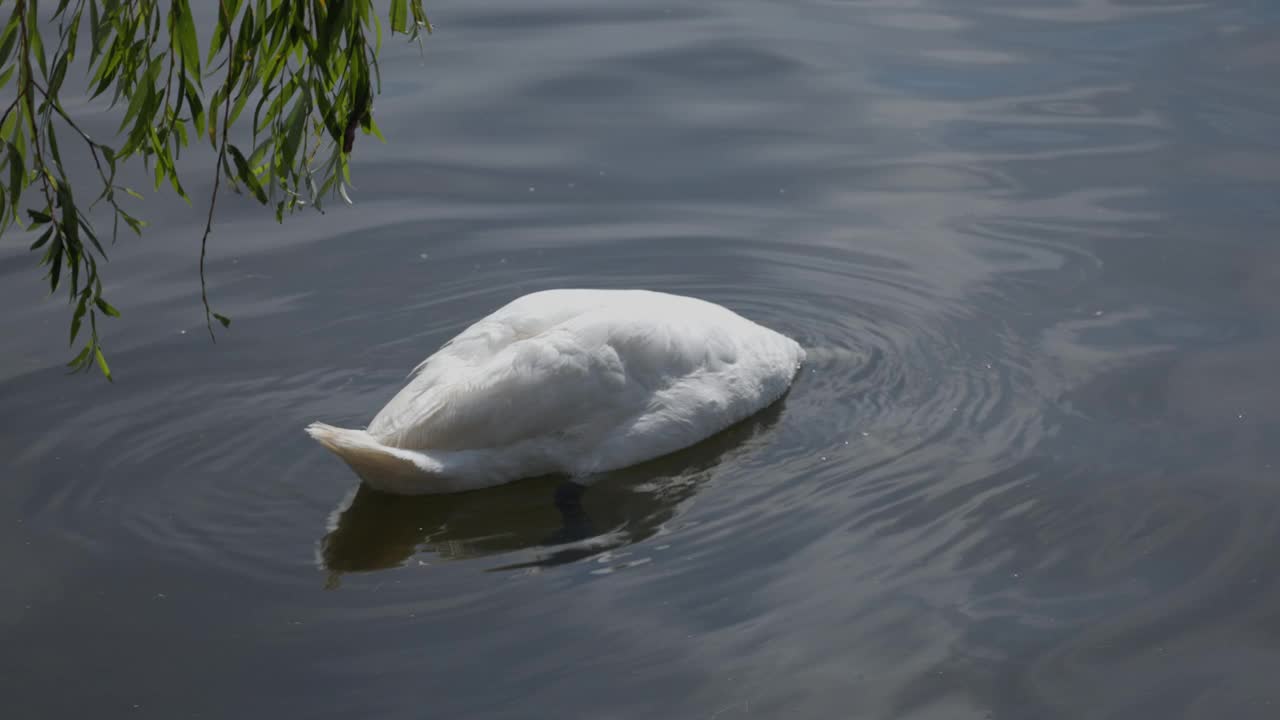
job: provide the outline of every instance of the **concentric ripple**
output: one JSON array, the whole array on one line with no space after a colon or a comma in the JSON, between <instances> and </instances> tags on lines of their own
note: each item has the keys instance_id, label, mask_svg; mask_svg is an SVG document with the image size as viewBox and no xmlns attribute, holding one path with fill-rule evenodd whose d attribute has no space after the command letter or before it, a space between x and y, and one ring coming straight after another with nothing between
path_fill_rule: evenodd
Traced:
<instances>
[{"instance_id":1,"label":"concentric ripple","mask_svg":"<svg viewBox=\"0 0 1280 720\"><path fill-rule=\"evenodd\" d=\"M347 573L498 555L482 567L528 567L577 561L670 532L696 497L714 487L724 494L713 522L768 523L759 505L811 504L824 495L858 493L865 513L937 487L934 469L952 453L992 465L1012 460L1038 437L1037 411L1016 399L1028 389L1025 368L999 325L974 310L949 315L948 302L898 262L833 247L787 246L725 238L683 242L622 242L600 249L555 246L508 253L439 248L400 266L386 282L407 284L414 272L428 277L402 306L380 316L375 300L314 296L303 309L282 312L243 332L253 335L236 353L250 353L281 327L298 324L290 367L238 367L235 372L188 368L214 362L200 345L172 343L162 349L174 362L148 379L147 389L131 388L131 397L98 405L63 428L101 460L31 499L30 515L87 545L161 554L272 582L316 584L316 562L332 587ZM362 489L347 468L307 441L300 429L312 419L360 425L398 388L407 369L471 321L520 294L546 287L647 287L710 299L798 339L810 355L788 397L763 415L672 458L607 476L574 498L553 478L451 498L389 501ZM697 541L695 534L673 533L662 545ZM367 344L349 348L342 338L360 331ZM672 256L694 271L672 274ZM1002 347L999 360L973 347Z\"/></svg>"}]
</instances>

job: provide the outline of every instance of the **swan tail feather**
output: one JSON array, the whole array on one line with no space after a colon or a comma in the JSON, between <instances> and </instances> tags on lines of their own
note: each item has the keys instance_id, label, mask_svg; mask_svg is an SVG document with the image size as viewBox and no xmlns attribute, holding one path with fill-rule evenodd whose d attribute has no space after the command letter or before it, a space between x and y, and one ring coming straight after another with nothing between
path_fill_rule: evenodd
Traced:
<instances>
[{"instance_id":1,"label":"swan tail feather","mask_svg":"<svg viewBox=\"0 0 1280 720\"><path fill-rule=\"evenodd\" d=\"M390 487L423 476L424 470L414 458L412 453L383 445L365 430L345 429L318 422L306 426L306 432L319 443L342 459L363 479L378 489L394 490Z\"/></svg>"}]
</instances>

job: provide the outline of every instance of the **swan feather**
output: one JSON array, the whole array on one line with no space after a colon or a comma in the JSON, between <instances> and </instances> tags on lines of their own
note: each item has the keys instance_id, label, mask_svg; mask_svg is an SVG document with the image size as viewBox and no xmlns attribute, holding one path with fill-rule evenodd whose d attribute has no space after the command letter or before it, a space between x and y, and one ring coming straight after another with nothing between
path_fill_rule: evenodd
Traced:
<instances>
[{"instance_id":1,"label":"swan feather","mask_svg":"<svg viewBox=\"0 0 1280 720\"><path fill-rule=\"evenodd\" d=\"M698 299L642 290L563 289L538 292L520 297L467 328L416 367L405 386L377 413L365 430L347 430L315 422L307 432L342 458L375 489L405 494L452 492L494 485L528 476L555 473L583 476L630 465L690 446L770 405L786 391L805 355L796 342L718 305Z\"/></svg>"}]
</instances>

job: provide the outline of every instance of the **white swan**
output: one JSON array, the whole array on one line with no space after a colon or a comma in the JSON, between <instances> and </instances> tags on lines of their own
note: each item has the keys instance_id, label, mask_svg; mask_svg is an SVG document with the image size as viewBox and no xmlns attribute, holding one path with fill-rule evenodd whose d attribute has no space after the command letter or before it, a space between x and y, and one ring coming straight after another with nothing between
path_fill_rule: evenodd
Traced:
<instances>
[{"instance_id":1,"label":"white swan","mask_svg":"<svg viewBox=\"0 0 1280 720\"><path fill-rule=\"evenodd\" d=\"M690 446L742 420L778 400L791 383L806 353L796 342L711 302L644 290L563 289L538 292L518 298L463 331L417 367L407 385L374 417L366 430L343 429L316 422L306 432L344 460L374 489L401 494L445 493L475 489L542 474L561 473L579 477L627 466Z\"/></svg>"}]
</instances>

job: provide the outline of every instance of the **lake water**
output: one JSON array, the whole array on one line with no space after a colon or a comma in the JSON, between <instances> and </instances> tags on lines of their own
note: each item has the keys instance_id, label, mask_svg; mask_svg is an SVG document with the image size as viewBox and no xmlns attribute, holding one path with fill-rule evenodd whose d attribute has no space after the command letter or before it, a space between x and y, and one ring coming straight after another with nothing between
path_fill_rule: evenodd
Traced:
<instances>
[{"instance_id":1,"label":"lake water","mask_svg":"<svg viewBox=\"0 0 1280 720\"><path fill-rule=\"evenodd\" d=\"M275 224L267 211L227 198L209 249L212 302L235 321L213 346L204 333L195 263L204 209L153 197L139 208L154 224L143 239L123 238L108 266L108 295L125 314L103 328L117 381L65 376L67 306L47 298L21 237L8 237L0 254L0 564L0 693L14 718L1118 718L1275 718L1280 711L1280 315L1280 4L1261 2L704 0L700 2L431 0L437 32L419 51L392 43L376 114L390 141L357 140L354 205ZM353 473L302 433L310 420L361 425L397 390L411 367L470 322L526 291L563 286L644 287L710 298L800 340L813 356L784 402L732 431L673 457L605 477L578 497L554 478L451 497L396 499L361 490ZM203 197L208 173L192 172L186 185Z\"/></svg>"}]
</instances>

